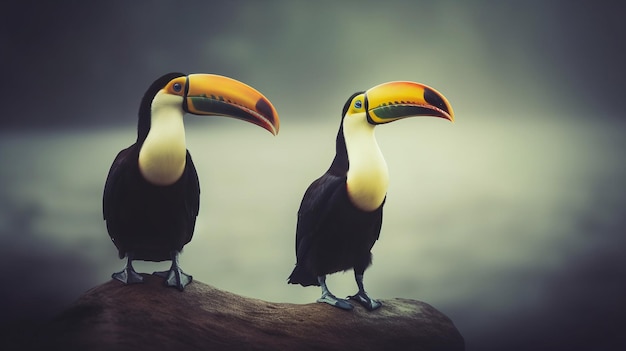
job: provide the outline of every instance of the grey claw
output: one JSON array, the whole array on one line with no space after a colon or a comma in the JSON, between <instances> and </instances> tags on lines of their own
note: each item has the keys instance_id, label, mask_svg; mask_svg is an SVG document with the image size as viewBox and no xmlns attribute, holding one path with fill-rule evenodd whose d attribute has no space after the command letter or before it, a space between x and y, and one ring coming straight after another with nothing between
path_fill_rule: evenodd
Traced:
<instances>
[{"instance_id":1,"label":"grey claw","mask_svg":"<svg viewBox=\"0 0 626 351\"><path fill-rule=\"evenodd\" d=\"M340 299L331 294L327 294L318 299L317 302L324 303L326 303L335 307L339 308L343 310L352 310L354 306L347 301L348 300Z\"/></svg>"},{"instance_id":2,"label":"grey claw","mask_svg":"<svg viewBox=\"0 0 626 351\"><path fill-rule=\"evenodd\" d=\"M348 297L350 299L358 302L365 308L369 311L372 311L377 309L381 307L383 305L377 300L372 299L364 292L360 292L356 294Z\"/></svg>"},{"instance_id":3,"label":"grey claw","mask_svg":"<svg viewBox=\"0 0 626 351\"><path fill-rule=\"evenodd\" d=\"M117 280L125 284L126 285L132 284L143 283L143 277L138 273L131 268L132 269L125 268L124 270L112 274L112 278Z\"/></svg>"},{"instance_id":4,"label":"grey claw","mask_svg":"<svg viewBox=\"0 0 626 351\"><path fill-rule=\"evenodd\" d=\"M155 272L152 274L164 278L165 280L164 284L171 287L175 287L182 292L186 286L192 281L193 277L185 273L179 269L171 269L167 271Z\"/></svg>"}]
</instances>

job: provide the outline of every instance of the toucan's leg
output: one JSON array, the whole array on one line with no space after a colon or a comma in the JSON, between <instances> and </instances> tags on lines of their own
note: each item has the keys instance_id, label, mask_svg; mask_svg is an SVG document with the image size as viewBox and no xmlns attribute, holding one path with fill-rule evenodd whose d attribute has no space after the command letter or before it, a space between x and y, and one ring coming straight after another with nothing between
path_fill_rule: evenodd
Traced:
<instances>
[{"instance_id":1,"label":"toucan's leg","mask_svg":"<svg viewBox=\"0 0 626 351\"><path fill-rule=\"evenodd\" d=\"M355 279L358 287L358 291L354 296L349 296L349 299L354 300L358 302L368 310L372 311L382 306L380 302L369 297L364 289L363 280L363 272L357 272L355 269Z\"/></svg>"},{"instance_id":2,"label":"toucan's leg","mask_svg":"<svg viewBox=\"0 0 626 351\"><path fill-rule=\"evenodd\" d=\"M335 297L329 290L325 281L327 276L323 275L317 277L317 278L322 290L322 296L316 301L319 302L326 303L344 310L352 310L353 306L346 300Z\"/></svg>"},{"instance_id":3,"label":"toucan's leg","mask_svg":"<svg viewBox=\"0 0 626 351\"><path fill-rule=\"evenodd\" d=\"M180 252L175 250L170 253L171 257L172 265L168 271L156 272L152 273L165 279L165 285L175 287L182 291L184 290L185 286L189 284L192 280L192 276L187 274L183 272L179 265L179 258Z\"/></svg>"},{"instance_id":4,"label":"toucan's leg","mask_svg":"<svg viewBox=\"0 0 626 351\"><path fill-rule=\"evenodd\" d=\"M112 278L113 278L127 285L130 284L143 283L143 277L133 269L132 262L134 256L132 252L128 252L126 256L127 256L127 261L126 265L122 271L118 272L112 274Z\"/></svg>"}]
</instances>

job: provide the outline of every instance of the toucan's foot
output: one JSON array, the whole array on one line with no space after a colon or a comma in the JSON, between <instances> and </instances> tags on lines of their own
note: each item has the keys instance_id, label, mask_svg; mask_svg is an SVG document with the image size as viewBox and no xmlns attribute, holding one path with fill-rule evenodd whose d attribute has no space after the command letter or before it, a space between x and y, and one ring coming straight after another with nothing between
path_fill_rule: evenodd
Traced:
<instances>
[{"instance_id":1,"label":"toucan's foot","mask_svg":"<svg viewBox=\"0 0 626 351\"><path fill-rule=\"evenodd\" d=\"M339 308L343 310L352 310L354 305L350 304L347 300L337 298L332 294L325 294L320 298L316 301L322 303L326 303L335 307Z\"/></svg>"},{"instance_id":2,"label":"toucan's foot","mask_svg":"<svg viewBox=\"0 0 626 351\"><path fill-rule=\"evenodd\" d=\"M167 286L176 287L178 290L183 291L185 287L192 281L192 276L185 273L179 268L172 268L167 271L155 272L152 274L164 278L165 280L164 284Z\"/></svg>"},{"instance_id":3,"label":"toucan's foot","mask_svg":"<svg viewBox=\"0 0 626 351\"><path fill-rule=\"evenodd\" d=\"M350 299L358 302L364 307L368 310L371 311L375 310L381 307L383 305L377 300L372 299L363 291L362 293L361 291L356 294L348 297Z\"/></svg>"},{"instance_id":4,"label":"toucan's foot","mask_svg":"<svg viewBox=\"0 0 626 351\"><path fill-rule=\"evenodd\" d=\"M127 285L132 284L143 283L143 277L138 273L131 267L125 267L122 271L118 272L112 274L112 278L117 280Z\"/></svg>"}]
</instances>

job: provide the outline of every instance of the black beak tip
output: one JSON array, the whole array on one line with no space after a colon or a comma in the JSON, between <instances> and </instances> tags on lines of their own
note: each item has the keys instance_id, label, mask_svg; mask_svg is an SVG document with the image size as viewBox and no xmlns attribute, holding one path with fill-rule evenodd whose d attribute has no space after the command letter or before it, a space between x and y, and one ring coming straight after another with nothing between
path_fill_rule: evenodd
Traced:
<instances>
[{"instance_id":1,"label":"black beak tip","mask_svg":"<svg viewBox=\"0 0 626 351\"><path fill-rule=\"evenodd\" d=\"M444 111L449 114L450 114L450 109L444 99L438 93L431 89L427 87L426 87L424 91L424 98L426 102Z\"/></svg>"},{"instance_id":2,"label":"black beak tip","mask_svg":"<svg viewBox=\"0 0 626 351\"><path fill-rule=\"evenodd\" d=\"M275 123L276 119L272 106L268 100L264 98L260 98L257 102L255 106L256 110L271 121L273 123Z\"/></svg>"}]
</instances>

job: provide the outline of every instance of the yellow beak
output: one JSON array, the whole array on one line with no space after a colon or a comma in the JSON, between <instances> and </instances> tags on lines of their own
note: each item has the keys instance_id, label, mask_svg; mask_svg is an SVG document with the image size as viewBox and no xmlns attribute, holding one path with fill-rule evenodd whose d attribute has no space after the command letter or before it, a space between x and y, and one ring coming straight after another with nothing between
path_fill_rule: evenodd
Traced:
<instances>
[{"instance_id":1,"label":"yellow beak","mask_svg":"<svg viewBox=\"0 0 626 351\"><path fill-rule=\"evenodd\" d=\"M430 116L443 118L454 122L454 114L451 106L447 99L440 93L434 89L423 84L406 81L396 81L381 84L366 91L365 96L367 115L368 121L373 124L381 124L388 123L403 118L415 116Z\"/></svg>"},{"instance_id":2,"label":"yellow beak","mask_svg":"<svg viewBox=\"0 0 626 351\"><path fill-rule=\"evenodd\" d=\"M232 117L255 124L277 135L280 127L280 122L276 110L269 100L257 90L237 80L219 75L207 74L189 74L187 78L184 95L184 108L186 112L198 115L212 115Z\"/></svg>"}]
</instances>

